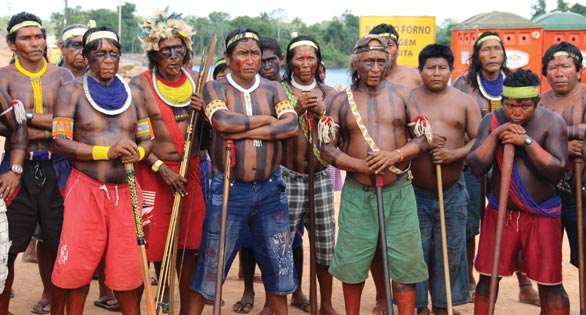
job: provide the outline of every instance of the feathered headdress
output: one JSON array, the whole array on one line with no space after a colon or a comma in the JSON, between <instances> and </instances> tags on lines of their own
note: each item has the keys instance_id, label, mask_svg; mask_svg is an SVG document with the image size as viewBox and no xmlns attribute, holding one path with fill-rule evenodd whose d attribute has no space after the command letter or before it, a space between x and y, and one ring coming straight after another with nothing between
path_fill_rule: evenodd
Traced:
<instances>
[{"instance_id":1,"label":"feathered headdress","mask_svg":"<svg viewBox=\"0 0 586 315\"><path fill-rule=\"evenodd\" d=\"M193 31L191 26L181 19L181 14L169 11L167 6L163 11L159 10L155 11L154 15L146 19L142 25L140 26L142 30L140 37L143 49L147 52L152 50L157 51L159 50L159 43L161 40L171 38L175 36L181 37L185 42L187 46L190 50L192 43L191 37L197 33Z\"/></svg>"}]
</instances>

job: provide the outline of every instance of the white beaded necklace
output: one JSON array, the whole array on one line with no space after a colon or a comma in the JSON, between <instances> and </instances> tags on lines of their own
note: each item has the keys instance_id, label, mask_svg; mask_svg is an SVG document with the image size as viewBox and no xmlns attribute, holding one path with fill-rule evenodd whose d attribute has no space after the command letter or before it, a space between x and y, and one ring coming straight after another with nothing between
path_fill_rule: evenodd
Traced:
<instances>
[{"instance_id":1,"label":"white beaded necklace","mask_svg":"<svg viewBox=\"0 0 586 315\"><path fill-rule=\"evenodd\" d=\"M297 82L296 81L294 77L293 77L291 81L291 84L296 88L302 91L302 92L306 92L310 91L314 88L316 87L317 83L315 79L315 77L310 85L303 85Z\"/></svg>"},{"instance_id":2,"label":"white beaded necklace","mask_svg":"<svg viewBox=\"0 0 586 315\"><path fill-rule=\"evenodd\" d=\"M260 77L257 73L255 76L255 81L253 85L249 89L245 89L236 83L232 78L231 73L230 73L225 77L231 85L238 90L243 93L245 102L247 116L253 115L251 97L250 93L257 89L260 84ZM254 140L253 143L255 147L262 147L262 140Z\"/></svg>"}]
</instances>

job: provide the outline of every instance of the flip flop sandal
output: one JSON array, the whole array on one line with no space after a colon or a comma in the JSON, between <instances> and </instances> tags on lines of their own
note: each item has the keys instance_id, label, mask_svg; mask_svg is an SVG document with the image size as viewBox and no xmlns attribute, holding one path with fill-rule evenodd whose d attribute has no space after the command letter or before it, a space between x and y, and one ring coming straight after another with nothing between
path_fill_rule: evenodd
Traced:
<instances>
[{"instance_id":1,"label":"flip flop sandal","mask_svg":"<svg viewBox=\"0 0 586 315\"><path fill-rule=\"evenodd\" d=\"M48 306L50 306L51 302L48 301L38 300L36 304L32 307L31 312L31 313L36 314L49 314L50 312L50 307L47 309Z\"/></svg>"},{"instance_id":2,"label":"flip flop sandal","mask_svg":"<svg viewBox=\"0 0 586 315\"><path fill-rule=\"evenodd\" d=\"M116 298L111 296L112 297L106 297L103 299L94 301L94 305L101 308L112 311L116 311L120 310L120 306L117 301ZM110 303L107 303L112 301L116 301L116 303L108 304Z\"/></svg>"}]
</instances>

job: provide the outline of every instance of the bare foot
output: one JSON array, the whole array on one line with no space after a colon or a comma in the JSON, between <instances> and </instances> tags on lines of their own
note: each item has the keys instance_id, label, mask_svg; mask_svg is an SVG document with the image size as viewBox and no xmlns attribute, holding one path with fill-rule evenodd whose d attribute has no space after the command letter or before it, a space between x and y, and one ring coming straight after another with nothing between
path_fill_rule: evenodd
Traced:
<instances>
[{"instance_id":1,"label":"bare foot","mask_svg":"<svg viewBox=\"0 0 586 315\"><path fill-rule=\"evenodd\" d=\"M433 311L435 315L447 315L448 313L448 312L447 308L432 307ZM453 312L453 315L461 315L461 313L457 311L458 310L452 308Z\"/></svg>"},{"instance_id":2,"label":"bare foot","mask_svg":"<svg viewBox=\"0 0 586 315\"><path fill-rule=\"evenodd\" d=\"M325 305L322 303L318 313L321 315L339 315L332 305Z\"/></svg>"},{"instance_id":3,"label":"bare foot","mask_svg":"<svg viewBox=\"0 0 586 315\"><path fill-rule=\"evenodd\" d=\"M380 299L377 299L374 308L372 309L372 313L376 315L385 315L387 314L386 305L386 299L384 298Z\"/></svg>"},{"instance_id":4,"label":"bare foot","mask_svg":"<svg viewBox=\"0 0 586 315\"><path fill-rule=\"evenodd\" d=\"M533 287L531 283L525 283L519 285L519 297L518 295L519 302L528 304L536 306L540 306L539 294L538 293Z\"/></svg>"},{"instance_id":5,"label":"bare foot","mask_svg":"<svg viewBox=\"0 0 586 315\"><path fill-rule=\"evenodd\" d=\"M265 302L265 305L264 305L262 310L261 311L258 315L273 315L273 312L269 305Z\"/></svg>"},{"instance_id":6,"label":"bare foot","mask_svg":"<svg viewBox=\"0 0 586 315\"><path fill-rule=\"evenodd\" d=\"M430 315L430 310L426 307L422 308L417 308L417 315Z\"/></svg>"},{"instance_id":7,"label":"bare foot","mask_svg":"<svg viewBox=\"0 0 586 315\"><path fill-rule=\"evenodd\" d=\"M291 301L291 306L295 307L307 313L309 312L310 308L309 300L308 299L301 290L299 290L292 294Z\"/></svg>"}]
</instances>

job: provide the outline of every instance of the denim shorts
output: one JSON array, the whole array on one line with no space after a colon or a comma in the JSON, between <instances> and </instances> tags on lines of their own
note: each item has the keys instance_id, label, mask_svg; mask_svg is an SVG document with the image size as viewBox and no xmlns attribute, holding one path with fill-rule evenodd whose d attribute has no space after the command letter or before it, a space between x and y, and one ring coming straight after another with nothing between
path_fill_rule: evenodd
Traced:
<instances>
[{"instance_id":1,"label":"denim shorts","mask_svg":"<svg viewBox=\"0 0 586 315\"><path fill-rule=\"evenodd\" d=\"M281 170L276 170L270 177L263 181L243 182L231 179L230 182L223 282L242 243L241 235L249 227L251 232L254 246L254 255L263 275L263 281L266 292L276 295L285 295L293 293L297 287L297 278L293 262L290 238L287 199L285 193L285 185L281 175ZM220 173L214 173L211 185L203 231L203 236L200 248L200 256L191 283L191 289L201 294L207 299L214 300L217 265L217 254L219 238L224 175Z\"/></svg>"},{"instance_id":2,"label":"denim shorts","mask_svg":"<svg viewBox=\"0 0 586 315\"><path fill-rule=\"evenodd\" d=\"M470 170L467 166L463 172L464 174L465 182L469 197L467 208L466 234L466 238L472 238L480 233L480 226L481 212L484 207L481 203L481 177L479 177L472 175Z\"/></svg>"},{"instance_id":3,"label":"denim shorts","mask_svg":"<svg viewBox=\"0 0 586 315\"><path fill-rule=\"evenodd\" d=\"M416 288L417 292L416 307L420 308L428 306L428 297L429 281L431 281L431 293L433 306L443 308L447 307L441 235L438 193L434 191L427 191L414 187L417 203L423 250L425 260L431 271L429 280L417 283ZM468 303L468 268L466 246L466 211L468 196L465 186L464 175L459 180L444 192L444 207L446 226L446 233L448 252L451 289L453 305L460 305Z\"/></svg>"}]
</instances>

